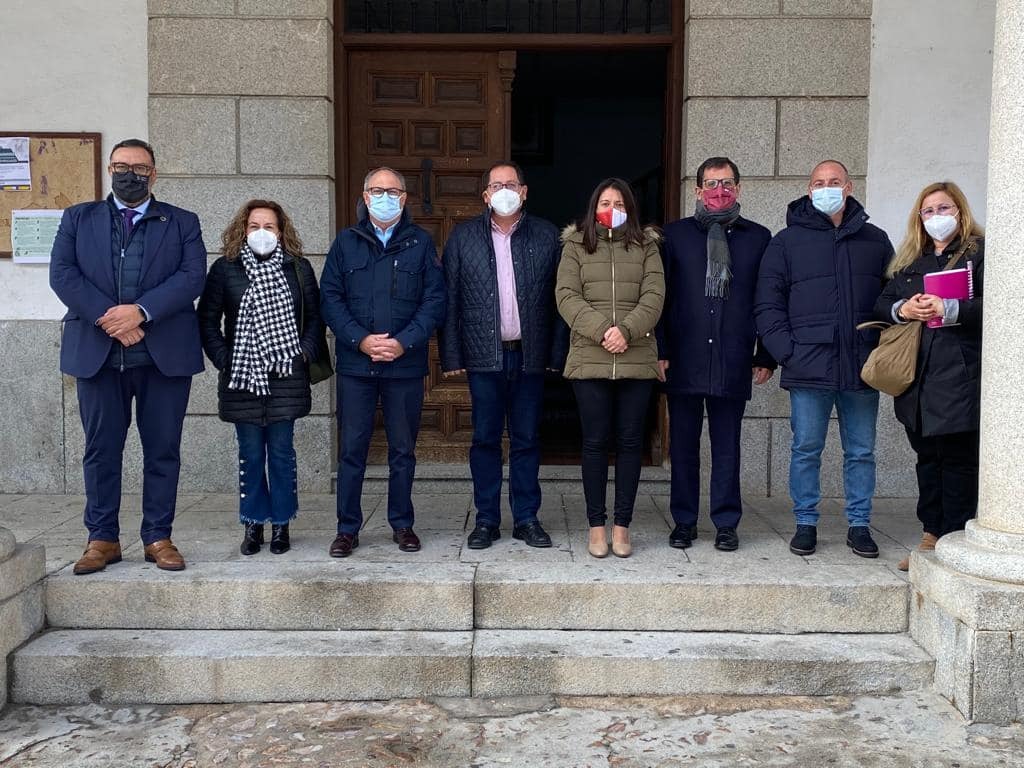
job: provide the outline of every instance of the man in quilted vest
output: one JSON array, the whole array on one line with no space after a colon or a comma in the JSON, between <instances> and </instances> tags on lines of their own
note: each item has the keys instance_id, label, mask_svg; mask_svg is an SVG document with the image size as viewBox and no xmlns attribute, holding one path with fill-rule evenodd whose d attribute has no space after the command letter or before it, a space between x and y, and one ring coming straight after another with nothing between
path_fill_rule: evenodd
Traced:
<instances>
[{"instance_id":1,"label":"man in quilted vest","mask_svg":"<svg viewBox=\"0 0 1024 768\"><path fill-rule=\"evenodd\" d=\"M521 167L508 160L492 167L484 176L482 198L488 209L481 216L456 226L447 242L443 257L448 296L448 313L439 340L443 375L467 374L472 402L473 439L470 454L477 518L467 543L470 549L484 549L500 536L500 504L502 480L502 436L507 426L510 445L509 495L513 520L513 537L533 547L551 547L551 539L536 518L542 497L538 477L540 457L539 424L542 410L545 370L560 371L564 362L567 339L565 328L555 309L554 282L561 251L557 227L522 210L528 191Z\"/></svg>"}]
</instances>

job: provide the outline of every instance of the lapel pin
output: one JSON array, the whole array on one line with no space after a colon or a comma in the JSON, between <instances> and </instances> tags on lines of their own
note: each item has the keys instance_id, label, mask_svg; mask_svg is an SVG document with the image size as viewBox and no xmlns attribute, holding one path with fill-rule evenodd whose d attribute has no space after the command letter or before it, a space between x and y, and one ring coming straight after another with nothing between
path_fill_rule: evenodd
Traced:
<instances>
[{"instance_id":1,"label":"lapel pin","mask_svg":"<svg viewBox=\"0 0 1024 768\"><path fill-rule=\"evenodd\" d=\"M161 222L165 222L168 220L166 216L160 216L160 220Z\"/></svg>"}]
</instances>

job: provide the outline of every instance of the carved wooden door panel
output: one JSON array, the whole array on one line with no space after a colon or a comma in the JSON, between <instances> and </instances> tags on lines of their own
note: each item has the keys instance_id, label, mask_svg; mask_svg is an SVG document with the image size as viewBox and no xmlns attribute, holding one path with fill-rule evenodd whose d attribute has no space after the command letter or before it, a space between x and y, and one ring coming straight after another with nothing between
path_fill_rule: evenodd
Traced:
<instances>
[{"instance_id":1,"label":"carved wooden door panel","mask_svg":"<svg viewBox=\"0 0 1024 768\"><path fill-rule=\"evenodd\" d=\"M347 226L354 222L355 208L367 170L386 165L402 173L407 183L407 204L415 222L431 233L440 253L453 226L482 213L480 176L494 163L507 158L510 146L510 94L515 65L515 52L352 51L347 58L348 106L347 145L349 176L345 184L340 217ZM470 396L465 378L442 379L435 339L430 344L430 370L425 382L425 396L417 454L422 461L466 462L472 435ZM386 460L386 445L379 411L370 460L376 464Z\"/></svg>"}]
</instances>

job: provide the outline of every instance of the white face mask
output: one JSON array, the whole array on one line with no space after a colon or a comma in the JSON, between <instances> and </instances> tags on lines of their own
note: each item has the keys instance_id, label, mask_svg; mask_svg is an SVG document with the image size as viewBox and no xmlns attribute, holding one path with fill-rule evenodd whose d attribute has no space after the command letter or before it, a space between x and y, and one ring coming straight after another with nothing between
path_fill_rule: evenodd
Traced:
<instances>
[{"instance_id":1,"label":"white face mask","mask_svg":"<svg viewBox=\"0 0 1024 768\"><path fill-rule=\"evenodd\" d=\"M510 216L519 210L522 204L522 201L519 193L512 190L503 188L491 195L489 204L494 212L501 216Z\"/></svg>"},{"instance_id":2,"label":"white face mask","mask_svg":"<svg viewBox=\"0 0 1024 768\"><path fill-rule=\"evenodd\" d=\"M274 233L266 229L260 229L250 232L247 237L247 242L251 250L257 255L264 256L271 254L276 248L278 244L278 238Z\"/></svg>"},{"instance_id":3,"label":"white face mask","mask_svg":"<svg viewBox=\"0 0 1024 768\"><path fill-rule=\"evenodd\" d=\"M955 216L936 214L923 221L924 227L929 235L936 241L945 242L951 237L958 227L958 222Z\"/></svg>"}]
</instances>

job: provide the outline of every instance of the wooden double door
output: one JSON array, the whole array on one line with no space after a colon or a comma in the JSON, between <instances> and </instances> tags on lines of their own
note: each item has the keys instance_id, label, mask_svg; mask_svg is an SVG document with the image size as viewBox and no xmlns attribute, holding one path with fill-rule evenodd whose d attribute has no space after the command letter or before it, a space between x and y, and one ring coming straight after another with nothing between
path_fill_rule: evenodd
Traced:
<instances>
[{"instance_id":1,"label":"wooden double door","mask_svg":"<svg viewBox=\"0 0 1024 768\"><path fill-rule=\"evenodd\" d=\"M481 190L481 177L491 165L510 156L510 97L516 57L514 51L417 52L350 51L347 60L347 134L345 141L347 176L342 186L344 197L340 205L343 226L355 223L355 209L367 171L385 165L404 174L408 195L406 204L416 223L431 232L440 254L453 227L484 212ZM436 340L431 340L418 452L421 461L466 462L472 435L470 395L465 377L442 378ZM382 427L376 429L369 460L379 463L385 459L386 445ZM383 422L378 410L378 428Z\"/></svg>"}]
</instances>

